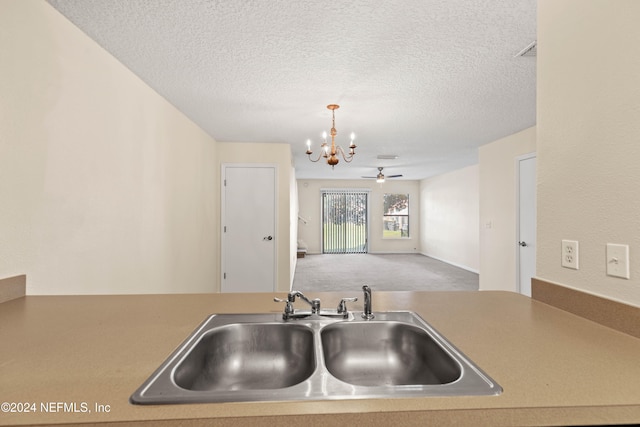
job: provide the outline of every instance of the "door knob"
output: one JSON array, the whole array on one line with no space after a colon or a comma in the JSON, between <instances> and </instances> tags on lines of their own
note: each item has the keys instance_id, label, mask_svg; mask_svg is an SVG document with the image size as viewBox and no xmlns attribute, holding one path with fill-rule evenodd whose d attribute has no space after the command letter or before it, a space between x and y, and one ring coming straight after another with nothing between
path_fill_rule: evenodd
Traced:
<instances>
[{"instance_id":1,"label":"door knob","mask_svg":"<svg viewBox=\"0 0 640 427\"><path fill-rule=\"evenodd\" d=\"M264 237L263 240L266 241L270 241L274 238L271 236L266 236L268 237Z\"/></svg>"},{"instance_id":2,"label":"door knob","mask_svg":"<svg viewBox=\"0 0 640 427\"><path fill-rule=\"evenodd\" d=\"M526 242L522 241L518 243L520 244L519 245L523 247L524 247L528 246Z\"/></svg>"}]
</instances>

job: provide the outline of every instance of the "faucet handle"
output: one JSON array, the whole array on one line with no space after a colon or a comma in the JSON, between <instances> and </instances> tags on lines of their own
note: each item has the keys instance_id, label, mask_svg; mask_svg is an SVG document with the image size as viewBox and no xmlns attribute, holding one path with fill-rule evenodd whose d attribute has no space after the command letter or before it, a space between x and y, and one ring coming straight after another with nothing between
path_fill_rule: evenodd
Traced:
<instances>
[{"instance_id":1,"label":"faucet handle","mask_svg":"<svg viewBox=\"0 0 640 427\"><path fill-rule=\"evenodd\" d=\"M346 303L349 302L354 302L358 300L358 298L356 297L351 297L347 298L342 298L337 308L337 313L339 314L343 314L347 315L348 313Z\"/></svg>"},{"instance_id":2,"label":"faucet handle","mask_svg":"<svg viewBox=\"0 0 640 427\"><path fill-rule=\"evenodd\" d=\"M290 300L286 299L282 299L277 297L274 297L274 302L283 302L285 303L284 314L285 319L286 319L288 315L293 314L294 310L293 306Z\"/></svg>"}]
</instances>

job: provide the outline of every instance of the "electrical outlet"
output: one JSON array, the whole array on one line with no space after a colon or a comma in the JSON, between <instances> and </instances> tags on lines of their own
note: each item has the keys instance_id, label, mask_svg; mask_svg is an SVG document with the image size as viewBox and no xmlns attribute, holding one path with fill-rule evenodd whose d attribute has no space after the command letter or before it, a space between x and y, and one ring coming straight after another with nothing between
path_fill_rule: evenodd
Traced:
<instances>
[{"instance_id":1,"label":"electrical outlet","mask_svg":"<svg viewBox=\"0 0 640 427\"><path fill-rule=\"evenodd\" d=\"M578 270L579 268L579 246L578 241L566 240L562 240L562 249L561 254L562 258L561 263L562 267Z\"/></svg>"},{"instance_id":2,"label":"electrical outlet","mask_svg":"<svg viewBox=\"0 0 640 427\"><path fill-rule=\"evenodd\" d=\"M628 245L616 244L607 244L606 249L607 275L626 279L630 279L629 264L629 249Z\"/></svg>"}]
</instances>

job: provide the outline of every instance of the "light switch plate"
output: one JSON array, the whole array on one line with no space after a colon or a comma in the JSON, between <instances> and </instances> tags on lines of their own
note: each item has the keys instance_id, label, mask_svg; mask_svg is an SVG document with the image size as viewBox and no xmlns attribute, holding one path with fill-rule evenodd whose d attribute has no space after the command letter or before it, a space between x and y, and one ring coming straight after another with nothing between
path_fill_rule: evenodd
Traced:
<instances>
[{"instance_id":1,"label":"light switch plate","mask_svg":"<svg viewBox=\"0 0 640 427\"><path fill-rule=\"evenodd\" d=\"M561 263L562 267L578 270L579 266L579 246L578 241L568 240L562 240L562 250L561 254L562 258Z\"/></svg>"},{"instance_id":2,"label":"light switch plate","mask_svg":"<svg viewBox=\"0 0 640 427\"><path fill-rule=\"evenodd\" d=\"M629 249L628 245L618 244L606 244L606 259L607 267L606 265L607 275L626 279L630 279L629 260Z\"/></svg>"}]
</instances>

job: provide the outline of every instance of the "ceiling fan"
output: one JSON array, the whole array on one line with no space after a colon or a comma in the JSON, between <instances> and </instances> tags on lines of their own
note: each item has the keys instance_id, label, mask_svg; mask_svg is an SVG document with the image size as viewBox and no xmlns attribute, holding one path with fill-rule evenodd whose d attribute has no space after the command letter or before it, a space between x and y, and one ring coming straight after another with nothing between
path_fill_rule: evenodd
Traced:
<instances>
[{"instance_id":1,"label":"ceiling fan","mask_svg":"<svg viewBox=\"0 0 640 427\"><path fill-rule=\"evenodd\" d=\"M385 181L385 175L381 172L383 171L383 167L379 167L377 168L379 172L376 177L372 176L364 176L361 178L365 178L370 179L368 178L375 179L378 183L382 183ZM401 174L397 174L399 175L390 175L386 177L387 178L395 178L404 176Z\"/></svg>"}]
</instances>

